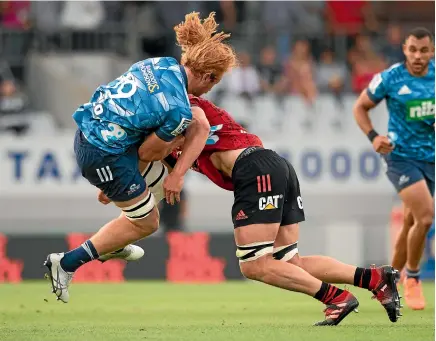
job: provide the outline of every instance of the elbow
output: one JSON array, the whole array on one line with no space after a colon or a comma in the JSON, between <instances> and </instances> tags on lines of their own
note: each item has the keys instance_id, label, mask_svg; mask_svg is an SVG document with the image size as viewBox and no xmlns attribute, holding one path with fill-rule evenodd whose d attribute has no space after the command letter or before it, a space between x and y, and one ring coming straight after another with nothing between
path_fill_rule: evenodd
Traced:
<instances>
[{"instance_id":1,"label":"elbow","mask_svg":"<svg viewBox=\"0 0 436 341\"><path fill-rule=\"evenodd\" d=\"M156 152L151 150L141 151L141 149L138 153L138 158L139 156L140 161L148 163L154 161L158 161L164 158L164 153L162 152Z\"/></svg>"}]
</instances>

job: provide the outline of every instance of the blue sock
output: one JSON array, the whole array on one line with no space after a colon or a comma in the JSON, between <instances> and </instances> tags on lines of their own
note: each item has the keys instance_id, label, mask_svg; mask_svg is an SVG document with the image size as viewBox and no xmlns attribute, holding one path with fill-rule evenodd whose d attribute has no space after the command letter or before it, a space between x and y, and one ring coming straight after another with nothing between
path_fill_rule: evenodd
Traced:
<instances>
[{"instance_id":1,"label":"blue sock","mask_svg":"<svg viewBox=\"0 0 436 341\"><path fill-rule=\"evenodd\" d=\"M406 274L407 278L413 278L417 280L418 282L420 279L420 271L419 269L415 271L412 271L408 269L406 269Z\"/></svg>"},{"instance_id":2,"label":"blue sock","mask_svg":"<svg viewBox=\"0 0 436 341\"><path fill-rule=\"evenodd\" d=\"M79 247L66 253L65 254L60 263L62 269L68 272L73 272L77 270L81 266L86 263L98 258L99 256L94 246L90 240L88 240Z\"/></svg>"}]
</instances>

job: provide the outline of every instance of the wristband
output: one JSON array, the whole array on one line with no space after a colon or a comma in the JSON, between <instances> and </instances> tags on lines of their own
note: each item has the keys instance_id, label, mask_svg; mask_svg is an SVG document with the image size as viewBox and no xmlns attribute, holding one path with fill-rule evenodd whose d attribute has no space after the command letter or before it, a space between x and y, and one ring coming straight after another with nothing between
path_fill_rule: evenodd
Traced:
<instances>
[{"instance_id":1,"label":"wristband","mask_svg":"<svg viewBox=\"0 0 436 341\"><path fill-rule=\"evenodd\" d=\"M372 143L374 139L378 136L380 135L373 129L367 134L368 139L369 139Z\"/></svg>"}]
</instances>

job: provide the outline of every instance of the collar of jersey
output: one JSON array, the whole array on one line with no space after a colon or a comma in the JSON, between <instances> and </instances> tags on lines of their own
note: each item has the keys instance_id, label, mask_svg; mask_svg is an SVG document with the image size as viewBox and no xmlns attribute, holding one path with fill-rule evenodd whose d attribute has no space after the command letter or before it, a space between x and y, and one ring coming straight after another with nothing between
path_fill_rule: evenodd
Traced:
<instances>
[{"instance_id":1,"label":"collar of jersey","mask_svg":"<svg viewBox=\"0 0 436 341\"><path fill-rule=\"evenodd\" d=\"M183 77L184 79L186 90L188 93L188 80L187 75L185 69L183 65L180 65L180 69Z\"/></svg>"}]
</instances>

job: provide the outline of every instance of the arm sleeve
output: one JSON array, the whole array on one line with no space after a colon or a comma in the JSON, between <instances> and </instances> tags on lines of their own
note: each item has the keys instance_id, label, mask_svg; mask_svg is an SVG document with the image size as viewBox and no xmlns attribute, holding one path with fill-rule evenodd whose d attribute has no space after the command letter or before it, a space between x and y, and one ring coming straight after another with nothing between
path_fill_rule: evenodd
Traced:
<instances>
[{"instance_id":1,"label":"arm sleeve","mask_svg":"<svg viewBox=\"0 0 436 341\"><path fill-rule=\"evenodd\" d=\"M384 99L386 97L387 93L387 74L388 73L384 72L383 73L379 73L375 75L369 84L366 91L368 96L374 103L378 103Z\"/></svg>"},{"instance_id":2,"label":"arm sleeve","mask_svg":"<svg viewBox=\"0 0 436 341\"><path fill-rule=\"evenodd\" d=\"M168 112L165 121L161 127L156 131L156 135L164 141L169 142L179 135L183 133L192 121L192 113L190 108L178 108Z\"/></svg>"}]
</instances>

